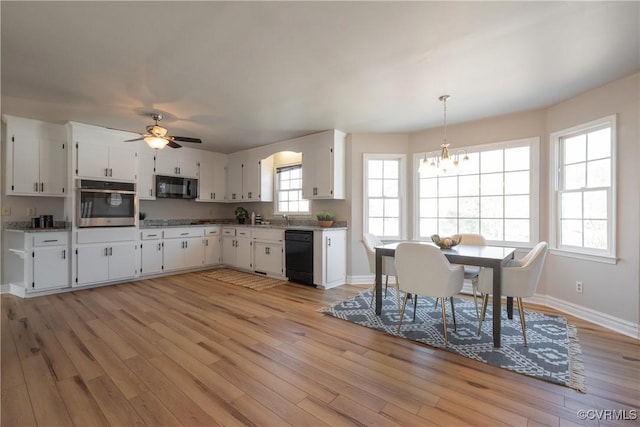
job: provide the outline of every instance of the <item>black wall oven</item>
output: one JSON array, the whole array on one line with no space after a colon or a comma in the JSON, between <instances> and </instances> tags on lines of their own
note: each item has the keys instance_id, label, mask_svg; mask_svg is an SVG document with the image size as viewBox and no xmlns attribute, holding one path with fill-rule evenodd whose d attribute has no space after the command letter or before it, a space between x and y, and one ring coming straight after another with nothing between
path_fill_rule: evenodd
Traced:
<instances>
[{"instance_id":1,"label":"black wall oven","mask_svg":"<svg viewBox=\"0 0 640 427\"><path fill-rule=\"evenodd\" d=\"M76 223L78 227L131 226L135 226L138 212L135 183L129 183L80 179L76 181L77 197Z\"/></svg>"}]
</instances>

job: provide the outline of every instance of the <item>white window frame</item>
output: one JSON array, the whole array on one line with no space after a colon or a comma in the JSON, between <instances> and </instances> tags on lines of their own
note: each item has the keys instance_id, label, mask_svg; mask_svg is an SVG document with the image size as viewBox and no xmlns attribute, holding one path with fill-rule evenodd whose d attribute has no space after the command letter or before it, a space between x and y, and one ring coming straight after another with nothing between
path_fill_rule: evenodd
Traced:
<instances>
[{"instance_id":1,"label":"white window frame","mask_svg":"<svg viewBox=\"0 0 640 427\"><path fill-rule=\"evenodd\" d=\"M531 248L539 241L540 219L539 187L540 165L540 137L531 137L515 140L511 140L467 147L454 147L457 149L463 149L470 153L477 153L499 149L505 149L526 146L530 148L529 156L530 168L530 192L529 215L530 222L529 237L529 242L515 242L503 240L492 240L486 239L488 244L514 247L519 248ZM413 196L414 204L413 239L430 241L429 237L419 236L420 214L420 175L418 170L422 160L425 156L425 152L421 152L413 154Z\"/></svg>"},{"instance_id":2,"label":"white window frame","mask_svg":"<svg viewBox=\"0 0 640 427\"><path fill-rule=\"evenodd\" d=\"M550 174L549 181L550 185L549 200L550 252L554 254L574 258L611 264L617 264L616 247L617 219L617 118L614 114L550 134ZM609 249L601 250L578 247L562 247L559 240L560 220L559 208L561 163L562 157L560 151L562 138L576 134L585 133L607 125L611 126L611 183L608 195L610 199L607 211Z\"/></svg>"},{"instance_id":3,"label":"white window frame","mask_svg":"<svg viewBox=\"0 0 640 427\"><path fill-rule=\"evenodd\" d=\"M274 168L274 201L273 205L274 211L274 215L301 216L306 216L310 215L311 209L311 202L312 201L308 200L309 204L309 211L281 211L279 208L280 204L279 197L279 184L280 182L277 170L287 168L291 168L299 166L302 172L303 165L298 162L295 163L285 164L281 164L275 167ZM302 191L302 185L299 190Z\"/></svg>"},{"instance_id":4,"label":"white window frame","mask_svg":"<svg viewBox=\"0 0 640 427\"><path fill-rule=\"evenodd\" d=\"M406 230L407 224L406 214L407 210L406 184L407 180L406 165L406 154L390 153L363 153L363 198L363 233L369 233L368 226L368 220L369 216L368 211L368 169L367 164L369 160L399 160L399 181L398 196L400 200L399 225L400 236L377 236L383 241L392 241L405 239L407 234Z\"/></svg>"}]
</instances>

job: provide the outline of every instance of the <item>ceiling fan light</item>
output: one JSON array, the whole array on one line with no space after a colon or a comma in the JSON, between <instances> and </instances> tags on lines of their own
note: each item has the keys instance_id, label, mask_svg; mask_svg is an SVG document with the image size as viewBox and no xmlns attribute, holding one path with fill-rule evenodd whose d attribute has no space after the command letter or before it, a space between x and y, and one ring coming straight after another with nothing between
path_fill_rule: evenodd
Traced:
<instances>
[{"instance_id":1,"label":"ceiling fan light","mask_svg":"<svg viewBox=\"0 0 640 427\"><path fill-rule=\"evenodd\" d=\"M155 149L161 149L165 147L168 143L166 139L154 136L148 136L144 138L144 141L148 144L150 148Z\"/></svg>"}]
</instances>

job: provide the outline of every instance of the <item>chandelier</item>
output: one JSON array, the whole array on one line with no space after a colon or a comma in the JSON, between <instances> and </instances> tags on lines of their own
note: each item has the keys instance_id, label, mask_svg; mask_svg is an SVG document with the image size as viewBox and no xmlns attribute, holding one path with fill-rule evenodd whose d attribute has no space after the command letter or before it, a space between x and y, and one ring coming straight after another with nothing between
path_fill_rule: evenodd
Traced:
<instances>
[{"instance_id":1,"label":"chandelier","mask_svg":"<svg viewBox=\"0 0 640 427\"><path fill-rule=\"evenodd\" d=\"M441 151L439 155L433 151L426 153L424 158L422 159L418 170L420 174L424 174L430 169L437 170L445 174L453 170L457 169L460 163L460 155L465 154L461 161L466 162L470 160L465 149L458 149L453 156L450 156L449 151L449 144L447 141L447 122L446 103L450 96L451 95L443 95L438 98L444 104L444 134L443 143L440 145Z\"/></svg>"}]
</instances>

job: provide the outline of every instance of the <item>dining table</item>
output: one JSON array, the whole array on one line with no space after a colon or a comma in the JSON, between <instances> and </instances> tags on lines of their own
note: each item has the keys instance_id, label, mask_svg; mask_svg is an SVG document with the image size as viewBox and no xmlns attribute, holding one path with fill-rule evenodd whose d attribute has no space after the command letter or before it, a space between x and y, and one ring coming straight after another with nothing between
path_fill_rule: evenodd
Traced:
<instances>
[{"instance_id":1,"label":"dining table","mask_svg":"<svg viewBox=\"0 0 640 427\"><path fill-rule=\"evenodd\" d=\"M493 342L495 347L501 347L501 290L502 268L509 260L514 258L516 248L488 245L465 245L461 244L450 248L441 250L450 263L477 266L493 269L493 299L492 303L493 323ZM383 257L394 257L397 246L404 242L396 242L375 246L376 275L375 282L375 314L380 316L382 305L382 277ZM512 298L508 298L508 317L512 318ZM424 241L411 241L411 242L436 246L432 243Z\"/></svg>"}]
</instances>

